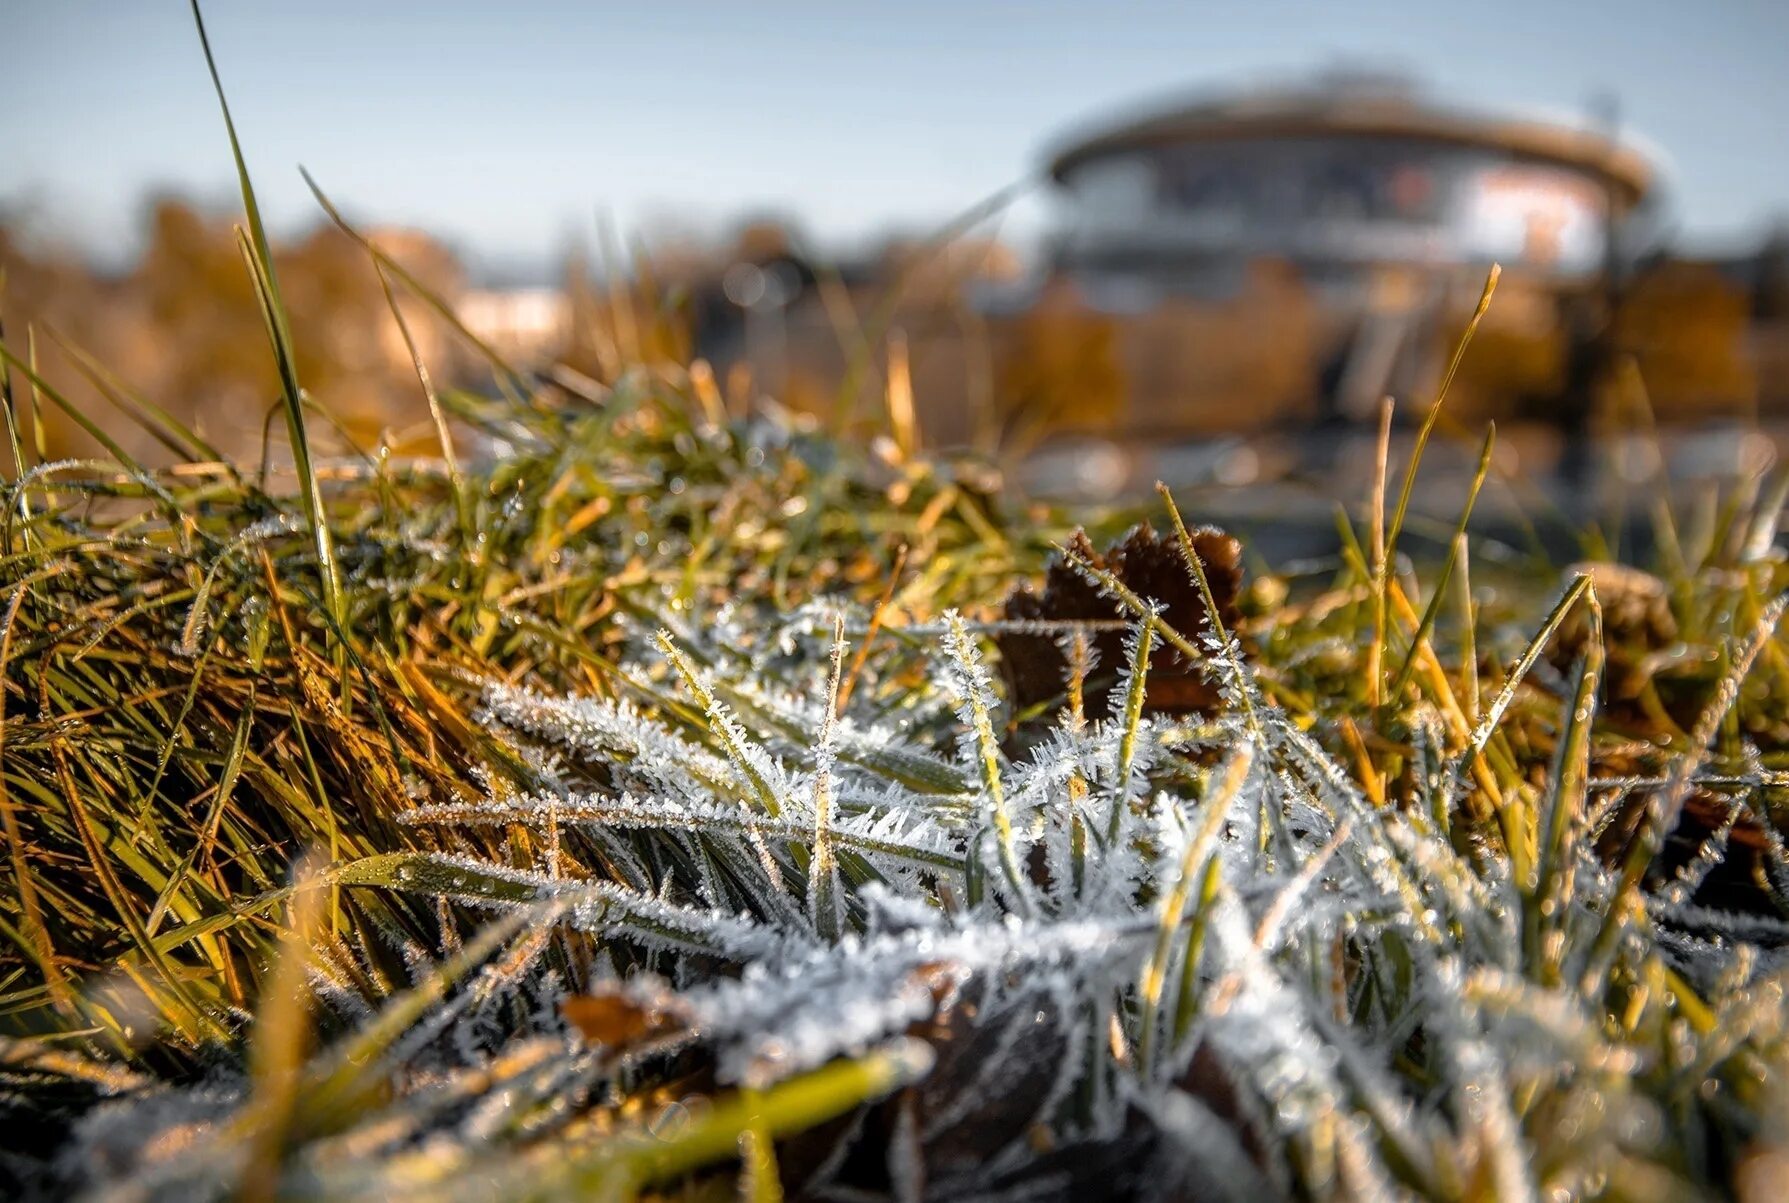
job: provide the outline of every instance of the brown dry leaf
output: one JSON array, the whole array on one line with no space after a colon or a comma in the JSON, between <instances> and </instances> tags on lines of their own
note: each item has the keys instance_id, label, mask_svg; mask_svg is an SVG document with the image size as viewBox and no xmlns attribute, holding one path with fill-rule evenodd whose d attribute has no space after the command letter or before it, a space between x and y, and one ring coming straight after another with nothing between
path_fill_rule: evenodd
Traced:
<instances>
[{"instance_id":1,"label":"brown dry leaf","mask_svg":"<svg viewBox=\"0 0 1789 1203\"><path fill-rule=\"evenodd\" d=\"M617 990L567 998L562 1005L563 1016L591 1043L615 1049L627 1049L685 1033L689 1030L688 1017L674 997L668 994L643 1000L637 992L626 993Z\"/></svg>"},{"instance_id":2,"label":"brown dry leaf","mask_svg":"<svg viewBox=\"0 0 1789 1203\"><path fill-rule=\"evenodd\" d=\"M1077 555L1110 572L1142 598L1162 604L1164 621L1189 638L1197 638L1206 625L1205 604L1189 574L1174 534L1160 535L1144 522L1102 555L1080 531L1068 545ZM1005 617L1010 620L1083 621L1129 620L1131 616L1115 601L1106 597L1071 564L1058 557L1048 568L1041 593L1022 585L1006 600ZM1069 665L1056 638L1051 635L1004 633L996 638L1016 711L1064 696ZM1211 713L1217 706L1219 696L1198 665L1174 648L1158 643L1151 658L1144 708L1160 713ZM1189 532L1226 628L1234 629L1243 580L1242 545L1233 536L1209 526ZM1100 664L1086 690L1088 718L1108 716L1114 708L1113 683L1124 658L1124 631L1098 630L1090 636Z\"/></svg>"},{"instance_id":3,"label":"brown dry leaf","mask_svg":"<svg viewBox=\"0 0 1789 1203\"><path fill-rule=\"evenodd\" d=\"M1653 658L1678 640L1678 626L1671 609L1669 588L1662 579L1631 566L1601 562L1582 562L1569 566L1563 575L1566 581L1581 573L1589 575L1603 611L1603 642L1607 655L1604 675L1609 708L1628 721L1644 723L1643 714L1633 702L1651 679ZM1583 653L1592 633L1587 609L1579 606L1568 612L1548 650L1548 659L1562 672L1570 673Z\"/></svg>"}]
</instances>

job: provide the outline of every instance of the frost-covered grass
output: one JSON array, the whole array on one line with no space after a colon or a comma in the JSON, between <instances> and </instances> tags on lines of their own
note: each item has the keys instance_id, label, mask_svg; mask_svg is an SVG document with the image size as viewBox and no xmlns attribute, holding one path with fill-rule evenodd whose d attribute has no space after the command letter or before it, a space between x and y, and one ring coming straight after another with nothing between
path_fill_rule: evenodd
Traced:
<instances>
[{"instance_id":1,"label":"frost-covered grass","mask_svg":"<svg viewBox=\"0 0 1789 1203\"><path fill-rule=\"evenodd\" d=\"M1188 626L1070 544L1063 517L1002 498L982 465L861 450L772 417L728 422L704 374L642 363L608 385L568 393L494 364L503 401L426 391L444 445L438 462L320 461L247 177L245 250L280 370L295 483L272 484L108 381L112 399L187 462L35 462L17 415L64 401L10 349L0 564L0 1191L119 1198L813 1198L1774 1199L1789 1173L1788 873L1779 803L1789 749L1789 649L1777 631L1789 569L1774 539L1789 479L1733 481L1697 510L1656 513L1657 572L1528 564L1513 596L1488 588L1468 526L1419 570L1401 548L1414 461L1343 525L1343 554L1315 575L1258 574L1234 605L1219 604L1170 497L1155 512L1204 604ZM993 650L1008 589L1044 567L1050 552L1111 597L1111 620L1022 624L1063 644L1061 696L1016 709ZM1217 700L1193 715L1151 705L1151 675L1193 663ZM1129 631L1116 663L1098 664L1092 643L1113 622Z\"/></svg>"},{"instance_id":2,"label":"frost-covered grass","mask_svg":"<svg viewBox=\"0 0 1789 1203\"><path fill-rule=\"evenodd\" d=\"M457 471L376 464L323 492L345 621L329 622L315 541L295 505L216 463L160 473L97 464L29 469L5 490L4 663L6 1166L15 1184L115 1197L621 1197L659 1191L829 1197L1670 1198L1739 1192L1783 1169L1785 863L1775 817L1785 695L1774 499L1744 485L1716 518L1670 543L1663 577L1563 573L1551 606L1456 588L1472 550L1417 575L1368 507L1357 543L1319 584L1259 576L1242 599L1240 628L1181 630L1121 581L1082 561L1132 631L1121 664L1088 663L1088 627L1044 624L1070 651L1060 705L1020 717L1003 700L991 642L1004 592L1064 537L971 492L948 462L884 462L771 421L719 425L685 378L642 371L599 398L456 407L511 451ZM1150 668L1175 648L1197 657L1222 696L1213 714L1169 718L1148 705ZM1114 678L1109 714L1088 712L1089 681Z\"/></svg>"}]
</instances>

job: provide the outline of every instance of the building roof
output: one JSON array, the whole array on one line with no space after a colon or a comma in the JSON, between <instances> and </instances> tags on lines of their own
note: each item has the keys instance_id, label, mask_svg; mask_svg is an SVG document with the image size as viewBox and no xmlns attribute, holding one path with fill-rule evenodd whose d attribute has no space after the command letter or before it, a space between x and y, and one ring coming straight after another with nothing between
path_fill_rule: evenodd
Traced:
<instances>
[{"instance_id":1,"label":"building roof","mask_svg":"<svg viewBox=\"0 0 1789 1203\"><path fill-rule=\"evenodd\" d=\"M1518 158L1580 169L1622 188L1630 205L1644 197L1654 184L1655 168L1646 155L1592 130L1538 121L1498 119L1427 101L1406 83L1384 77L1328 76L1306 85L1236 93L1163 108L1096 130L1062 145L1050 155L1047 171L1059 183L1079 165L1116 152L1166 144L1211 143L1241 139L1312 137L1396 137L1502 150Z\"/></svg>"}]
</instances>

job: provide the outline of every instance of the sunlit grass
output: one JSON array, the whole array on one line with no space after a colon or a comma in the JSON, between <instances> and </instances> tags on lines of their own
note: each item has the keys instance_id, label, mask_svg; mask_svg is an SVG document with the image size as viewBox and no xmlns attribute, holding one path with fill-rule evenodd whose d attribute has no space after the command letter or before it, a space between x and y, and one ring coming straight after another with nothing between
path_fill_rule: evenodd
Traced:
<instances>
[{"instance_id":1,"label":"sunlit grass","mask_svg":"<svg viewBox=\"0 0 1789 1203\"><path fill-rule=\"evenodd\" d=\"M1777 629L1789 572L1775 539L1789 478L1732 481L1698 516L1656 511L1657 574L1599 564L1539 568L1510 593L1478 586L1470 515L1493 445L1435 563L1399 555L1421 457L1445 398L1427 404L1411 462L1381 468L1323 581L1257 577L1228 625L1184 515L1165 489L1156 506L1204 615L1189 627L1071 545L1068 517L985 491L986 468L920 453L903 384L891 383L892 455L772 416L730 420L705 369L636 363L599 392L570 392L493 362L502 398L439 389L416 362L442 449L440 460L319 462L247 170L245 261L263 301L293 462L269 482L86 363L107 398L186 462L152 472L36 373L30 347L5 349L10 470L0 494L0 1016L10 1179L23 1186L148 1195L526 1197L816 1193L897 1198L1011 1191L1265 1198L1666 1199L1733 1192L1783 1158L1789 869L1779 832L1789 735L1789 650ZM1101 587L1131 634L1121 663L1092 663L1092 622L1030 623L1065 644L1061 699L1017 713L989 653L1007 592L1053 557ZM90 428L112 460L46 463L25 444L13 382ZM1174 717L1151 705L1151 676L1172 653L1202 666L1219 701ZM370 242L368 267L394 292L422 285ZM1076 515L1104 543L1138 514Z\"/></svg>"}]
</instances>

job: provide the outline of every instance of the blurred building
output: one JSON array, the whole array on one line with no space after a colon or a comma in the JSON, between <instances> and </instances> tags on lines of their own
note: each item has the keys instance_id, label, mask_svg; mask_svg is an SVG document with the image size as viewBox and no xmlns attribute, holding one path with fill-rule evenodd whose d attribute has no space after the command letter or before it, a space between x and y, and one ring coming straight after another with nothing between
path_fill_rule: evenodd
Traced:
<instances>
[{"instance_id":1,"label":"blurred building","mask_svg":"<svg viewBox=\"0 0 1789 1203\"><path fill-rule=\"evenodd\" d=\"M978 243L818 271L782 245L759 254L747 246L699 297L695 350L795 406L828 411L842 394L859 415L877 415L880 359L863 372L862 342L897 330L922 435L935 446L973 445L1028 462L1027 481L1048 490L1108 494L1163 476L1238 482L1300 477L1326 491L1352 489L1345 471L1370 453L1372 417L1389 394L1409 423L1432 399L1494 263L1503 265L1502 283L1449 392L1448 415L1472 427L1495 418L1508 463L1576 479L1595 440L1645 422L1751 421L1779 390L1758 383L1786 341L1759 331L1781 276L1768 252L1755 264L1698 263L1663 253L1659 167L1647 153L1610 133L1611 118L1553 123L1472 114L1383 75L1328 74L1297 84L1177 103L1084 130L1056 144L1043 166L1056 217L1038 270L1022 275L1002 249Z\"/></svg>"},{"instance_id":2,"label":"blurred building","mask_svg":"<svg viewBox=\"0 0 1789 1203\"><path fill-rule=\"evenodd\" d=\"M1060 147L1046 168L1066 201L1055 258L1067 270L1145 278L1161 288L1206 293L1232 287L1246 261L1263 257L1283 258L1326 292L1359 297L1364 274L1388 264L1432 272L1467 266L1477 271L1492 261L1557 279L1585 279L1601 269L1610 242L1610 218L1629 219L1653 191L1654 167L1637 151L1589 129L1479 117L1429 100L1403 81L1378 75L1326 75L1306 85L1201 100L1098 129Z\"/></svg>"},{"instance_id":3,"label":"blurred building","mask_svg":"<svg viewBox=\"0 0 1789 1203\"><path fill-rule=\"evenodd\" d=\"M1143 317L1182 307L1188 318L1161 336L1205 344L1196 357L1254 354L1218 322L1206 333L1194 318L1209 306L1243 302L1266 281L1297 287L1313 306L1301 351L1315 362L1321 416L1367 418L1387 391L1408 396L1430 383L1436 370L1433 327L1454 324L1476 298L1490 263L1501 262L1507 272L1495 326L1562 326L1572 317L1560 307L1592 300L1607 271L1626 268L1651 225L1654 167L1641 153L1588 128L1481 117L1429 99L1400 79L1339 73L1291 87L1252 91L1176 105L1093 130L1060 146L1047 165L1061 205L1051 264L1091 311ZM1540 392L1564 382L1535 378L1519 385Z\"/></svg>"}]
</instances>

